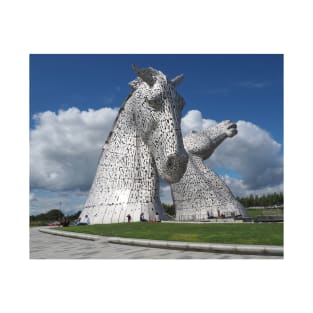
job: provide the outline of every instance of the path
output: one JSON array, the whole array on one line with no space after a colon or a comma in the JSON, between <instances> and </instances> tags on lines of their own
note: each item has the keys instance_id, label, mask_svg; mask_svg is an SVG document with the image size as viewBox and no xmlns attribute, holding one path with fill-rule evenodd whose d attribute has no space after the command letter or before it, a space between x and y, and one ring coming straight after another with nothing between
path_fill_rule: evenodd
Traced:
<instances>
[{"instance_id":1,"label":"path","mask_svg":"<svg viewBox=\"0 0 313 313\"><path fill-rule=\"evenodd\" d=\"M247 255L225 254L190 251L175 250L152 248L148 248L135 246L114 244L104 242L100 240L96 241L83 240L64 237L47 234L40 232L38 227L32 227L30 230L30 259L282 259L282 257L276 256L259 256Z\"/></svg>"}]
</instances>

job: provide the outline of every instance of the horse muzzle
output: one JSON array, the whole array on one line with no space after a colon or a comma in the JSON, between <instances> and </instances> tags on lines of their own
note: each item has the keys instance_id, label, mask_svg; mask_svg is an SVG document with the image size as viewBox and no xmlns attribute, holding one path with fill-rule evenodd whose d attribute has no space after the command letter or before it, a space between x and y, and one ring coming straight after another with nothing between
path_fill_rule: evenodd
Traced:
<instances>
[{"instance_id":1,"label":"horse muzzle","mask_svg":"<svg viewBox=\"0 0 313 313\"><path fill-rule=\"evenodd\" d=\"M162 168L162 173L159 174L169 183L175 183L179 181L182 177L184 174L186 170L188 161L188 156L187 154L184 150L182 153L169 155L166 159L165 164Z\"/></svg>"}]
</instances>

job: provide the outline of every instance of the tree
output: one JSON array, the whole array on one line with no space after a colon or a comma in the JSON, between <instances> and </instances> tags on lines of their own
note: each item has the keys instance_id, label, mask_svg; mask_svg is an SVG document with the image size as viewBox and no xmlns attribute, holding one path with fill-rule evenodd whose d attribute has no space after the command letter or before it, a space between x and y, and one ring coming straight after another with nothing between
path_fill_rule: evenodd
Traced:
<instances>
[{"instance_id":1,"label":"tree","mask_svg":"<svg viewBox=\"0 0 313 313\"><path fill-rule=\"evenodd\" d=\"M59 221L63 218L64 214L59 210L57 209L53 209L47 212L48 213L44 213L34 216L33 214L30 218L30 220L35 221L52 221L59 220Z\"/></svg>"},{"instance_id":2,"label":"tree","mask_svg":"<svg viewBox=\"0 0 313 313\"><path fill-rule=\"evenodd\" d=\"M166 213L171 216L175 216L176 214L176 212L174 204L166 204L162 203L162 205Z\"/></svg>"},{"instance_id":3,"label":"tree","mask_svg":"<svg viewBox=\"0 0 313 313\"><path fill-rule=\"evenodd\" d=\"M244 207L261 206L266 206L283 205L284 201L283 193L272 193L274 194L269 194L260 196L256 195L249 195L249 197L237 197L237 199Z\"/></svg>"},{"instance_id":4,"label":"tree","mask_svg":"<svg viewBox=\"0 0 313 313\"><path fill-rule=\"evenodd\" d=\"M68 217L70 220L71 221L78 219L82 211L77 211L76 213L69 216Z\"/></svg>"}]
</instances>

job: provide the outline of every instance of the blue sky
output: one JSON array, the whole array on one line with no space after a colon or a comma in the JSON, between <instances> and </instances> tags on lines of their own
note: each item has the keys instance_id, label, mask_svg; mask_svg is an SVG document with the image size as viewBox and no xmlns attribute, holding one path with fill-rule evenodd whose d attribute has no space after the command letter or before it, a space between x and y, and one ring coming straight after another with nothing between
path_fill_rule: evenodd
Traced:
<instances>
[{"instance_id":1,"label":"blue sky","mask_svg":"<svg viewBox=\"0 0 313 313\"><path fill-rule=\"evenodd\" d=\"M47 182L47 177L55 175L62 165L60 160L64 159L64 154L56 155L69 143L61 143L56 134L68 129L77 122L77 118L85 111L92 109L106 121L105 130L99 128L98 133L103 131L103 138L109 129L115 113L114 108L119 108L130 91L128 83L136 77L130 65L134 63L140 67L153 67L162 71L171 79L183 72L185 79L177 89L187 102L182 115L186 117L184 124L188 126L188 121L211 120L218 122L227 119L234 121L246 121L240 125L246 141L240 141L239 135L236 139L247 151L254 149L255 153L264 154L263 158L258 161L252 153L249 159L245 160L244 151L237 155L237 165L230 166L229 151L221 147L208 164L221 175L224 175L233 192L262 193L281 190L282 178L282 162L283 146L283 55L235 54L215 55L211 54L181 55L122 55L49 55L44 55L30 55L30 122L31 144L31 166L31 206L36 212L53 207L58 201L67 202L73 211L83 205L91 178L80 184L65 184L63 189ZM253 166L253 161L261 163L254 175L259 176L267 169L281 173L274 180L276 185L271 184L270 179L263 179L264 185L253 184L248 168L244 169L238 164L244 162ZM45 150L44 145L54 137L55 150ZM257 148L253 147L253 137L249 139L248 134L254 132L259 141ZM73 121L65 127L61 117L65 115ZM93 176L97 151L92 151L95 156L91 161ZM164 199L168 199L169 190L164 187ZM50 130L50 136L43 136L45 127ZM79 165L71 164L71 168L76 168L76 172L80 170ZM272 150L266 160L267 149ZM233 140L228 143L229 147L237 141ZM52 114L39 115L51 110ZM72 137L74 129L66 136ZM76 158L87 158L81 154ZM100 110L107 107L106 113ZM273 154L273 163L269 159ZM80 181L79 177L72 180ZM104 141L101 136L99 142Z\"/></svg>"},{"instance_id":2,"label":"blue sky","mask_svg":"<svg viewBox=\"0 0 313 313\"><path fill-rule=\"evenodd\" d=\"M276 140L283 142L283 55L229 55L152 55L30 55L30 110L31 116L35 113L52 110L66 109L71 106L75 106L81 109L92 108L97 109L107 105L119 107L130 90L127 83L136 77L130 65L134 63L141 67L146 67L150 66L161 70L169 77L173 77L181 73L185 76L184 82L179 88L181 94L186 100L185 112L191 109L199 109L205 117L217 120L230 119L236 121L240 119L250 121L269 131Z\"/></svg>"}]
</instances>

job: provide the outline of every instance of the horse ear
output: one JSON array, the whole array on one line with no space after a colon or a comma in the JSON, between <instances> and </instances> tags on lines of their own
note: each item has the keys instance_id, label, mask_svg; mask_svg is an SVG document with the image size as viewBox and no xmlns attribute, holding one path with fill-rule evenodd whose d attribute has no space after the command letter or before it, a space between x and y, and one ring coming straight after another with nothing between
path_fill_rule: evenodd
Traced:
<instances>
[{"instance_id":1,"label":"horse ear","mask_svg":"<svg viewBox=\"0 0 313 313\"><path fill-rule=\"evenodd\" d=\"M138 76L139 77L151 87L154 85L156 79L155 78L153 74L156 74L154 73L155 71L151 68L149 68L141 69L134 64L133 63L132 67L134 71L135 71Z\"/></svg>"},{"instance_id":2,"label":"horse ear","mask_svg":"<svg viewBox=\"0 0 313 313\"><path fill-rule=\"evenodd\" d=\"M129 86L130 86L132 90L136 90L142 82L142 81L139 77L134 80L130 82L129 81Z\"/></svg>"},{"instance_id":3,"label":"horse ear","mask_svg":"<svg viewBox=\"0 0 313 313\"><path fill-rule=\"evenodd\" d=\"M183 74L181 74L177 76L171 80L172 83L176 86L177 86L181 83L184 78Z\"/></svg>"}]
</instances>

